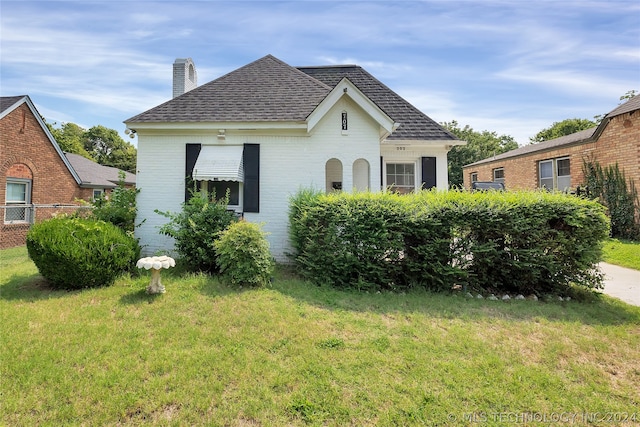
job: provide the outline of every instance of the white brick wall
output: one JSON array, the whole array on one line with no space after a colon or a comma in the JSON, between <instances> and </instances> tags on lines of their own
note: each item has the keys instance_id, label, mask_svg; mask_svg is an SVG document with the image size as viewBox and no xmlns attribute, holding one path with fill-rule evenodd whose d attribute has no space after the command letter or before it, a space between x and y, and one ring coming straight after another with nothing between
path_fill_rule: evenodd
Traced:
<instances>
[{"instance_id":1,"label":"white brick wall","mask_svg":"<svg viewBox=\"0 0 640 427\"><path fill-rule=\"evenodd\" d=\"M357 159L364 159L369 165L369 184L371 191L380 191L380 157L379 126L364 111L348 98L342 98L325 116L309 135L302 131L288 131L276 130L244 132L227 129L225 145L240 145L245 143L260 144L260 213L245 213L246 220L264 224L273 255L279 261L287 261L286 252L290 250L288 239L288 216L289 198L302 188L312 188L324 191L326 187L325 166L328 160L334 158L342 162L343 174L342 179L344 192L353 189L353 166ZM145 221L136 231L146 255L173 248L172 240L158 234L158 228L167 219L154 213L155 209L178 212L184 196L185 145L189 143L220 144L216 136L217 130L204 135L200 134L187 135L183 132L174 136L146 134L144 130L138 130L138 162L137 185L140 190L138 198L138 222ZM385 147L386 157L418 159L422 156L436 156L438 164L438 186L446 189L446 150L442 146L412 151L399 151ZM349 132L342 132L341 113L348 110L349 120Z\"/></svg>"}]
</instances>

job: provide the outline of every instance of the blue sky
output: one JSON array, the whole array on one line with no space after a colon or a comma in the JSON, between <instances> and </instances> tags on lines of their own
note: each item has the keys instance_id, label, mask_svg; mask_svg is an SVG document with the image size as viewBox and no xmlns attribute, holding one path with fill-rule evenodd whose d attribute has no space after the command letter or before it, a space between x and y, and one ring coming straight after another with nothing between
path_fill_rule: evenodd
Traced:
<instances>
[{"instance_id":1,"label":"blue sky","mask_svg":"<svg viewBox=\"0 0 640 427\"><path fill-rule=\"evenodd\" d=\"M633 89L640 90L640 4L637 0L523 1L519 0L453 1L207 1L0 1L0 95L5 96L29 94L42 115L50 122L74 122L86 128L100 124L117 130L124 136L124 120L171 98L172 62L180 56L194 59L200 85L270 53L292 66L344 64L358 64L439 123L456 119L460 124L513 136L522 145L540 130L566 118L592 118L616 108L620 96Z\"/></svg>"}]
</instances>

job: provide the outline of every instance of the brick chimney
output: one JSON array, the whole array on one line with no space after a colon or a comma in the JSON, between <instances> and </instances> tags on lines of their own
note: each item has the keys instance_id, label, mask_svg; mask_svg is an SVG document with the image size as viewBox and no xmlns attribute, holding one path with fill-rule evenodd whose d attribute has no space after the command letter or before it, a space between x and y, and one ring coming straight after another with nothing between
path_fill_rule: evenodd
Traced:
<instances>
[{"instance_id":1,"label":"brick chimney","mask_svg":"<svg viewBox=\"0 0 640 427\"><path fill-rule=\"evenodd\" d=\"M197 75L194 64L191 58L177 58L173 65L173 98L181 95L197 87Z\"/></svg>"}]
</instances>

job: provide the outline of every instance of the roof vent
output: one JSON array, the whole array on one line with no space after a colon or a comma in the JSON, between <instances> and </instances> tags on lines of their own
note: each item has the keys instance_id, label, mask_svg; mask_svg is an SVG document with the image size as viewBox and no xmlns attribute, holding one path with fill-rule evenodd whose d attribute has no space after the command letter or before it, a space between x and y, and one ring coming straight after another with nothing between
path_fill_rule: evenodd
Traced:
<instances>
[{"instance_id":1,"label":"roof vent","mask_svg":"<svg viewBox=\"0 0 640 427\"><path fill-rule=\"evenodd\" d=\"M177 97L197 87L197 73L195 69L195 66L191 58L177 58L173 65L173 98Z\"/></svg>"}]
</instances>

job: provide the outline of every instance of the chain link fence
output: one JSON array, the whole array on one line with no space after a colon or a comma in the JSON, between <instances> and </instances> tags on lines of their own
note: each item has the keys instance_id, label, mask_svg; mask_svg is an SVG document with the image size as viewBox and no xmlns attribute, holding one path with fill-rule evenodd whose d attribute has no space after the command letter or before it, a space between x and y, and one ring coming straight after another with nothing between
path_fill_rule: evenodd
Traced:
<instances>
[{"instance_id":1,"label":"chain link fence","mask_svg":"<svg viewBox=\"0 0 640 427\"><path fill-rule=\"evenodd\" d=\"M27 224L31 225L38 221L46 219L58 214L72 214L79 210L84 210L91 209L93 206L73 205L49 204L34 204L26 205L23 204L19 205L8 205L0 206L0 214L5 225L20 224Z\"/></svg>"}]
</instances>

